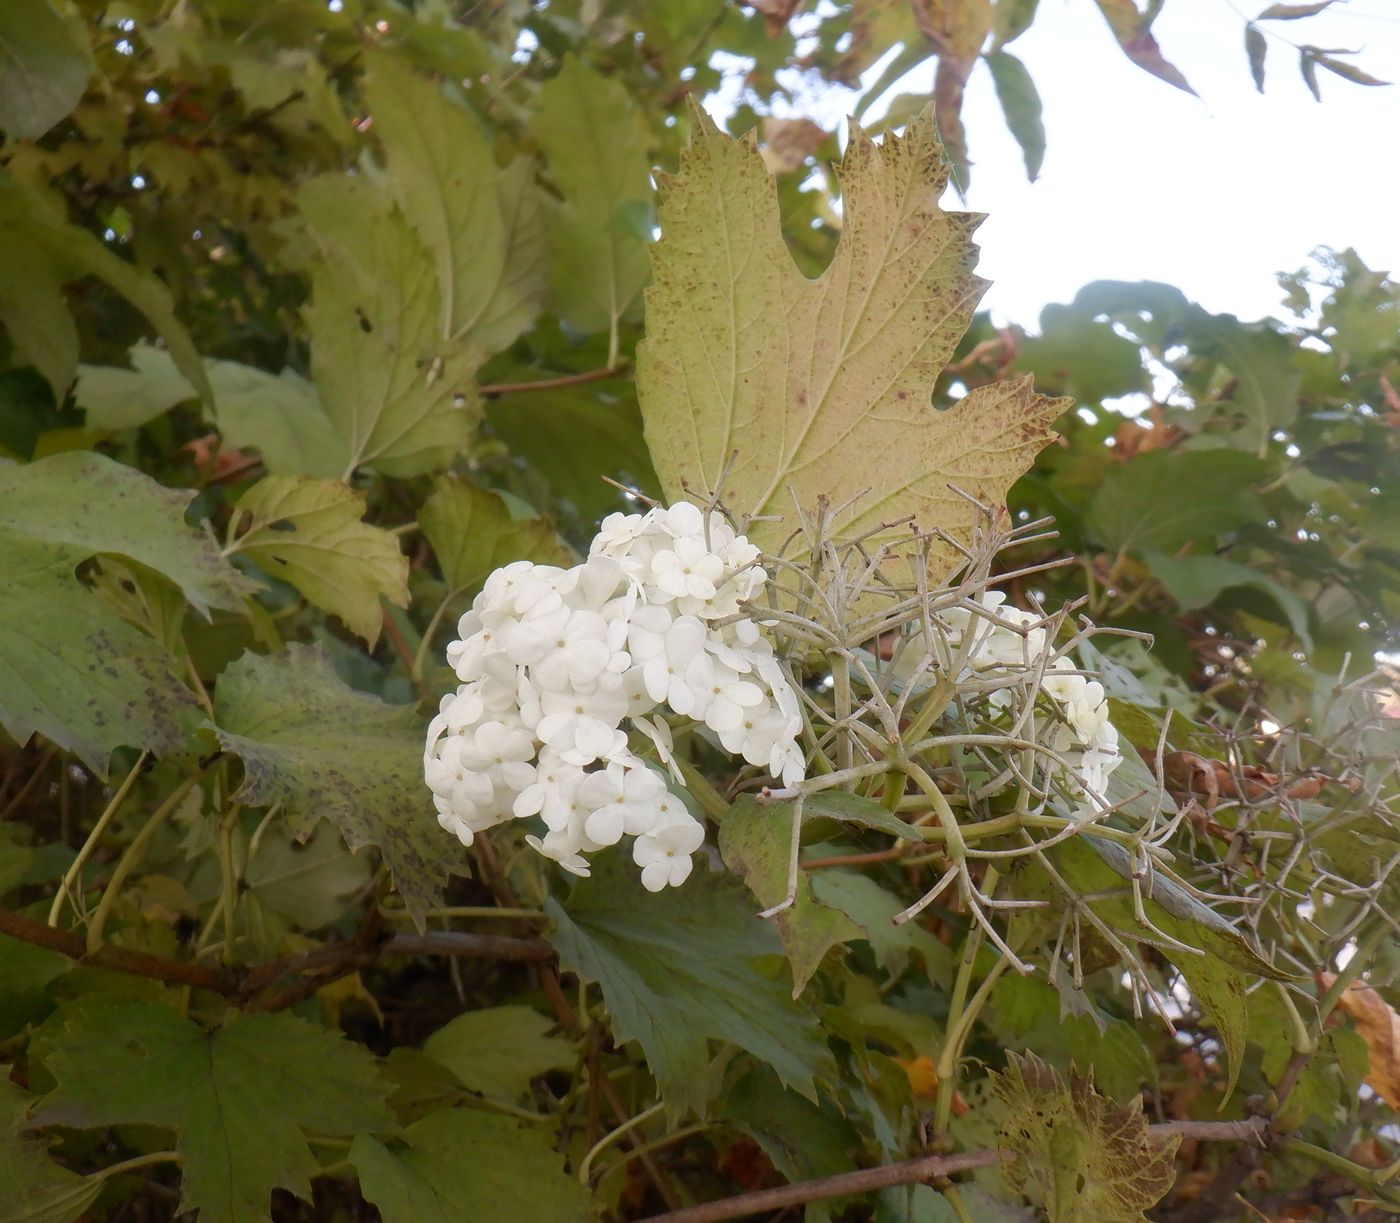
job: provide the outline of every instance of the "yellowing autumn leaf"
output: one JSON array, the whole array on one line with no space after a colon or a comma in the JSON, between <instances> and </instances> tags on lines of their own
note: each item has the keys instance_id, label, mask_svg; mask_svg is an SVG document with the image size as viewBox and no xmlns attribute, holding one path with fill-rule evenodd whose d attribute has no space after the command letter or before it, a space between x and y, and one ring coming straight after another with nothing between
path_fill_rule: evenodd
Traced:
<instances>
[{"instance_id":1,"label":"yellowing autumn leaf","mask_svg":"<svg viewBox=\"0 0 1400 1223\"><path fill-rule=\"evenodd\" d=\"M877 147L854 122L841 170L844 227L833 262L817 280L802 275L784 245L776 190L752 135L737 141L720 132L697 107L692 114L694 134L675 177L661 179L661 239L653 248L654 284L647 292L648 335L638 349L638 385L648 445L667 497L706 495L723 481L723 500L736 514L783 515L787 521L755 523L749 534L762 546L773 547L792 530L794 501L808 509L823 495L836 505L864 492L836 528L854 535L912 515L922 529L939 527L956 537L969 535L977 511L948 487L955 484L989 505L1003 504L1008 489L1053 436L1049 425L1069 404L1034 394L1028 378L978 388L947 412L931 407L933 383L965 332L986 282L973 275L975 215L943 212L937 202L949 178L930 109ZM935 564L951 561L956 551L948 545L932 557Z\"/></svg>"},{"instance_id":2,"label":"yellowing autumn leaf","mask_svg":"<svg viewBox=\"0 0 1400 1223\"><path fill-rule=\"evenodd\" d=\"M997 1138L1007 1184L1043 1207L1050 1223L1147 1223L1146 1211L1162 1199L1175 1182L1174 1160L1180 1137L1151 1135L1143 1117L1140 1098L1123 1106L1095 1091L1092 1078L1072 1074L1067 1085L1055 1069L1031 1054L1012 1054L1004 1074L993 1074L993 1088L1006 1110Z\"/></svg>"},{"instance_id":3,"label":"yellowing autumn leaf","mask_svg":"<svg viewBox=\"0 0 1400 1223\"><path fill-rule=\"evenodd\" d=\"M398 607L407 607L409 563L393 533L361 521L366 506L366 495L336 480L270 475L253 485L238 501L233 525L239 533L227 552L240 552L262 566L267 573L291 584L314 604L340 617L349 629L373 646L381 624L380 595Z\"/></svg>"},{"instance_id":4,"label":"yellowing autumn leaf","mask_svg":"<svg viewBox=\"0 0 1400 1223\"><path fill-rule=\"evenodd\" d=\"M1337 1005L1353 1020L1357 1032L1367 1044L1368 1066L1365 1082L1393 1109L1400 1113L1400 1014L1369 984L1355 982L1344 988ZM1336 979L1333 974L1324 973L1319 976L1325 989Z\"/></svg>"}]
</instances>

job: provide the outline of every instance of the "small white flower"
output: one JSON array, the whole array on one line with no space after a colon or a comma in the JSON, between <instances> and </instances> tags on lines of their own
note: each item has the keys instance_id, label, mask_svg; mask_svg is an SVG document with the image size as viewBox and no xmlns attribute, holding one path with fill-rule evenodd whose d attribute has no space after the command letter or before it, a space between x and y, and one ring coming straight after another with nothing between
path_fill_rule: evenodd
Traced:
<instances>
[{"instance_id":1,"label":"small white flower","mask_svg":"<svg viewBox=\"0 0 1400 1223\"><path fill-rule=\"evenodd\" d=\"M673 620L665 607L653 606L638 609L629 628L628 643L632 659L640 664L643 683L652 701L669 703L678 713L689 714L695 705L685 679L687 666L705 652L706 629L702 621L693 616L683 616Z\"/></svg>"},{"instance_id":2,"label":"small white flower","mask_svg":"<svg viewBox=\"0 0 1400 1223\"><path fill-rule=\"evenodd\" d=\"M619 551L624 551L653 527L655 520L655 510L646 514L626 514L618 512L607 515L603 520L590 548L591 555L612 555Z\"/></svg>"},{"instance_id":3,"label":"small white flower","mask_svg":"<svg viewBox=\"0 0 1400 1223\"><path fill-rule=\"evenodd\" d=\"M673 548L656 553L651 560L651 580L662 594L671 599L691 598L702 601L713 599L717 590L717 583L724 577L725 567L723 559L708 550L703 540L692 537L682 537L675 540Z\"/></svg>"},{"instance_id":4,"label":"small white flower","mask_svg":"<svg viewBox=\"0 0 1400 1223\"><path fill-rule=\"evenodd\" d=\"M632 719L634 727L652 742L657 754L657 758L667 769L673 781L678 785L684 785L683 775L674 757L674 743L671 728L664 718L639 716L634 715ZM726 750L738 750L729 748L726 743Z\"/></svg>"},{"instance_id":5,"label":"small white flower","mask_svg":"<svg viewBox=\"0 0 1400 1223\"><path fill-rule=\"evenodd\" d=\"M703 535L705 523L702 511L696 506L687 502L678 502L667 508L654 511L656 524L676 537Z\"/></svg>"},{"instance_id":6,"label":"small white flower","mask_svg":"<svg viewBox=\"0 0 1400 1223\"><path fill-rule=\"evenodd\" d=\"M689 876L693 865L691 855L703 842L703 827L697 822L687 817L652 828L651 832L636 839L633 846L633 861L642 868L641 880L647 891L658 892L669 886L680 886Z\"/></svg>"}]
</instances>

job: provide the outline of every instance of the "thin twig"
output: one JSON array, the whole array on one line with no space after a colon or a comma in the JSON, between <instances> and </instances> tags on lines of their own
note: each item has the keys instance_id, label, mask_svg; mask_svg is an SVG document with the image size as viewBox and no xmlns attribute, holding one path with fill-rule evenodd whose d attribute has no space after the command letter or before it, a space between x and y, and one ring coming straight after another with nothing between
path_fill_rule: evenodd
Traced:
<instances>
[{"instance_id":1,"label":"thin twig","mask_svg":"<svg viewBox=\"0 0 1400 1223\"><path fill-rule=\"evenodd\" d=\"M750 1216L790 1206L852 1194L868 1193L895 1186L928 1182L936 1179L995 1165L1001 1159L997 1151L989 1150L950 1155L927 1155L903 1162L824 1177L749 1193L652 1216L643 1223L711 1223ZM1147 1132L1154 1136L1176 1135L1203 1141L1243 1142L1257 1148L1267 1131L1267 1123L1262 1117L1240 1121L1179 1121L1150 1125Z\"/></svg>"},{"instance_id":2,"label":"thin twig","mask_svg":"<svg viewBox=\"0 0 1400 1223\"><path fill-rule=\"evenodd\" d=\"M316 988L387 956L446 956L532 963L548 961L554 954L546 940L474 933L432 932L421 935L401 935L369 947L357 939L349 939L243 969L213 968L106 944L90 954L83 936L49 926L12 910L0 908L0 933L47 948L75 960L173 984L210 990L234 999L248 999L285 977L313 973ZM257 1004L259 1010L277 1009L273 998Z\"/></svg>"},{"instance_id":3,"label":"thin twig","mask_svg":"<svg viewBox=\"0 0 1400 1223\"><path fill-rule=\"evenodd\" d=\"M598 369L527 382L492 384L483 385L477 389L482 398L507 394L563 388L598 381L615 376L621 372L621 367L604 367Z\"/></svg>"}]
</instances>

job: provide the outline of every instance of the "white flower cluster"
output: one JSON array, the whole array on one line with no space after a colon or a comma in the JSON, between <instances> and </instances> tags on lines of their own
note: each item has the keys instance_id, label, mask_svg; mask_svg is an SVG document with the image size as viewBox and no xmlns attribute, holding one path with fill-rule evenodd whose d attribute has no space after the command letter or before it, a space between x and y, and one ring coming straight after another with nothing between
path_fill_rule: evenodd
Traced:
<instances>
[{"instance_id":1,"label":"white flower cluster","mask_svg":"<svg viewBox=\"0 0 1400 1223\"><path fill-rule=\"evenodd\" d=\"M588 875L587 855L630 836L643 883L651 892L685 881L704 832L663 778L630 749L624 721L651 740L678 785L681 777L670 757L670 726L647 715L661 706L707 725L724 748L791 784L803 776L798 702L757 622L736 616L741 602L755 598L767 580L756 548L715 514L682 503L641 514L607 517L584 563L567 569L518 561L492 573L446 651L461 685L445 697L428 730L424 769L443 827L470 845L475 833L504 821L539 817L546 832L526 838L535 848L575 874Z\"/></svg>"},{"instance_id":2,"label":"white flower cluster","mask_svg":"<svg viewBox=\"0 0 1400 1223\"><path fill-rule=\"evenodd\" d=\"M1046 661L1039 688L1053 700L1061 716L1043 741L1072 767L1067 782L1088 800L1081 810L1091 812L1102 807L1093 800L1103 798L1109 776L1121 761L1118 734L1109 719L1109 709L1102 684L1077 673L1074 660L1064 655ZM964 673L982 677L1004 675L1010 683L1015 677L1037 669L1054 646L1038 615L1006 604L1003 592L986 591L977 599L987 616L961 606L941 613L938 618L946 628L949 647L961 652L965 634L970 633ZM928 654L921 633L907 645L894 666L897 677L904 679ZM999 694L992 692L993 705Z\"/></svg>"}]
</instances>

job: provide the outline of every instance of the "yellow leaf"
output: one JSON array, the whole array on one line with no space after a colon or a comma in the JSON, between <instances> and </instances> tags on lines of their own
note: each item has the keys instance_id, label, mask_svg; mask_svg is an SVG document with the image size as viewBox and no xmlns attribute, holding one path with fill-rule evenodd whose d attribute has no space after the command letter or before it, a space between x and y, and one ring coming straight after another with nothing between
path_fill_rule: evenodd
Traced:
<instances>
[{"instance_id":1,"label":"yellow leaf","mask_svg":"<svg viewBox=\"0 0 1400 1223\"><path fill-rule=\"evenodd\" d=\"M938 1076L932 1058L925 1053L911 1060L895 1059L904 1070L909 1080L912 1093L917 1098L934 1098L937 1093Z\"/></svg>"},{"instance_id":2,"label":"yellow leaf","mask_svg":"<svg viewBox=\"0 0 1400 1223\"><path fill-rule=\"evenodd\" d=\"M243 532L228 550L241 552L257 562L267 573L296 587L309 601L340 617L348 627L372 646L381 626L380 594L399 607L408 604L408 561L393 533L360 521L366 505L366 495L336 480L309 477L269 475L252 486L237 503L234 527L246 515Z\"/></svg>"},{"instance_id":3,"label":"yellow leaf","mask_svg":"<svg viewBox=\"0 0 1400 1223\"><path fill-rule=\"evenodd\" d=\"M788 521L753 523L750 536L772 550L793 530L793 503L812 509L823 496L835 505L865 493L835 526L848 535L875 531L874 543L895 535L883 525L912 515L920 526L967 538L977 518L975 508L948 487L954 485L995 506L1053 436L1049 425L1069 404L1034 394L1027 378L978 388L947 412L931 408L932 385L965 332L985 283L973 274L975 215L942 212L937 203L949 177L930 109L878 147L855 124L842 166L843 230L833 262L816 281L803 276L788 253L781 233L776 189L752 136L733 141L696 108L692 115L694 133L676 176L662 181L660 215L663 237L653 248L654 284L648 291L648 334L638 351L638 384L647 440L664 490L670 498L703 496L722 482L724 502L738 515L783 515ZM933 566L951 563L956 549L935 544Z\"/></svg>"},{"instance_id":4,"label":"yellow leaf","mask_svg":"<svg viewBox=\"0 0 1400 1223\"><path fill-rule=\"evenodd\" d=\"M367 989L359 971L340 978L318 989L315 995L320 1007L323 1020L328 1027L337 1029L340 1025L341 1010L348 1004L359 1004L368 1009L374 1016L378 1024L383 1027L384 1017L376 999Z\"/></svg>"},{"instance_id":5,"label":"yellow leaf","mask_svg":"<svg viewBox=\"0 0 1400 1223\"><path fill-rule=\"evenodd\" d=\"M1393 1109L1400 1113L1400 1014L1370 985L1358 982L1346 986L1338 1001L1338 1007L1353 1019L1356 1030L1367 1045L1369 1068L1364 1081ZM1323 973L1322 980L1326 988L1335 977Z\"/></svg>"}]
</instances>

